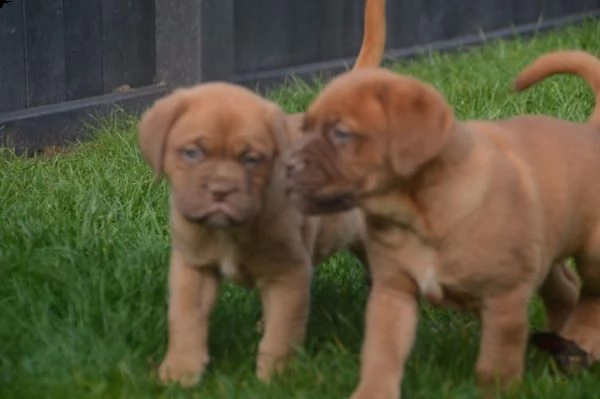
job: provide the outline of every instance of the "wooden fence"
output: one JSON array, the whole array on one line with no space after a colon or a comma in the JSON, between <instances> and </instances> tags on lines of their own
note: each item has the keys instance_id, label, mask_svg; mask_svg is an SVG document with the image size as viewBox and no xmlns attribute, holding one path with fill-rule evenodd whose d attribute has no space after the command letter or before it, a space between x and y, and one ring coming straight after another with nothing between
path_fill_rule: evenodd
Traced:
<instances>
[{"instance_id":1,"label":"wooden fence","mask_svg":"<svg viewBox=\"0 0 600 399\"><path fill-rule=\"evenodd\" d=\"M13 0L0 8L0 145L32 151L84 136L83 124L94 117L105 115L118 106L136 113L173 87L212 80L226 80L254 87L274 85L290 74L305 76L317 72L336 72L351 64L359 48L362 29L363 0ZM487 38L505 36L518 32L525 33L597 16L600 8L600 0L388 0L388 59L414 55L423 47L443 49L476 43L481 40L480 32L485 31Z\"/></svg>"}]
</instances>

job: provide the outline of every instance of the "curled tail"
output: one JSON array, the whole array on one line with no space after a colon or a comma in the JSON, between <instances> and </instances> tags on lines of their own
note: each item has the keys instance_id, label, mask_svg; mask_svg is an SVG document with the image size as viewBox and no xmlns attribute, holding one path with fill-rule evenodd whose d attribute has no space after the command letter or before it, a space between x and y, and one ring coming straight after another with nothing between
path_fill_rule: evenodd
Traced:
<instances>
[{"instance_id":1,"label":"curled tail","mask_svg":"<svg viewBox=\"0 0 600 399\"><path fill-rule=\"evenodd\" d=\"M548 77L558 74L572 74L577 75L585 80L591 87L595 95L595 107L591 115L588 120L588 123L600 127L600 60L587 52L576 50L571 51L558 51L542 55L524 69L516 78L514 84L514 90L519 91L526 90L534 84Z\"/></svg>"},{"instance_id":2,"label":"curled tail","mask_svg":"<svg viewBox=\"0 0 600 399\"><path fill-rule=\"evenodd\" d=\"M386 4L385 0L365 0L364 19L364 27L362 45L356 62L353 69L368 67L376 67L380 66L384 53L386 41L386 12L385 8Z\"/></svg>"}]
</instances>

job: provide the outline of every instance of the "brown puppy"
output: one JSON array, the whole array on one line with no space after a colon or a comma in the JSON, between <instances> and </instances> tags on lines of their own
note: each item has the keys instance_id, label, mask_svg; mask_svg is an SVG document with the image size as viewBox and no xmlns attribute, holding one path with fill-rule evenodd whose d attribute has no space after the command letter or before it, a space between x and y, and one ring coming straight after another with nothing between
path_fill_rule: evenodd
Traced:
<instances>
[{"instance_id":1,"label":"brown puppy","mask_svg":"<svg viewBox=\"0 0 600 399\"><path fill-rule=\"evenodd\" d=\"M473 310L482 318L482 340L476 370L481 386L507 388L522 379L528 323L527 306L537 289L553 317L551 327L597 358L600 354L600 186L594 182L600 166L600 112L598 106L588 123L575 123L544 116L525 116L497 122L459 122L440 93L424 82L376 68L345 73L328 85L307 111L303 124L308 137L288 156L287 168L293 200L306 212L346 211L357 205L366 212L368 238L366 244L373 284L368 303L360 382L352 398L397 398L405 364L413 344L417 322L417 298L420 294L433 303ZM553 72L575 72L590 80L596 93L600 92L600 61L582 52L563 52L541 58L517 79L519 89ZM576 279L560 261L570 256L576 257L583 284L580 300Z\"/></svg>"},{"instance_id":2,"label":"brown puppy","mask_svg":"<svg viewBox=\"0 0 600 399\"><path fill-rule=\"evenodd\" d=\"M283 176L277 160L279 150L290 142L284 127L284 115L276 106L245 89L224 83L210 83L186 90L180 90L162 100L146 113L140 123L140 146L145 158L157 175L165 173L171 186L170 211L172 242L170 273L169 334L168 352L159 372L162 382L176 381L184 385L195 384L205 369L209 359L207 343L208 321L221 278L226 278L243 285L257 288L260 292L266 331L260 343L257 370L258 378L268 379L273 372L282 366L294 346L302 344L309 306L309 292L313 266L339 250L360 243L362 220L357 210L329 217L305 218L287 203L283 187Z\"/></svg>"},{"instance_id":3,"label":"brown puppy","mask_svg":"<svg viewBox=\"0 0 600 399\"><path fill-rule=\"evenodd\" d=\"M309 309L309 293L313 267L344 247L360 255L364 221L359 210L323 217L304 217L286 201L283 171L277 157L299 133L295 125L298 116L288 118L276 105L240 87L224 83L211 83L176 92L158 102L144 114L139 126L140 151L157 175L166 174L171 187L170 210L172 241L170 273L169 334L168 351L158 373L162 381L193 385L199 380L209 361L207 342L209 316L215 300L220 280L224 278L259 290L263 308L264 334L260 343L256 375L264 380L283 367L294 347L302 343ZM385 42L385 0L367 0L365 7L365 36L356 67L379 65Z\"/></svg>"}]
</instances>

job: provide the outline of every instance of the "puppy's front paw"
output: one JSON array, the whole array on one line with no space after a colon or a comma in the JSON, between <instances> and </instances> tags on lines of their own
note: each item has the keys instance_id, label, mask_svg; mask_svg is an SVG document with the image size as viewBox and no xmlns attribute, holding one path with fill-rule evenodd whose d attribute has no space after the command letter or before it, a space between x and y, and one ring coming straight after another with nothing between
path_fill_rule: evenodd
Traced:
<instances>
[{"instance_id":1,"label":"puppy's front paw","mask_svg":"<svg viewBox=\"0 0 600 399\"><path fill-rule=\"evenodd\" d=\"M265 383L269 382L274 375L283 371L285 364L284 358L280 358L266 355L259 355L257 360L256 377L261 381L265 382Z\"/></svg>"},{"instance_id":2,"label":"puppy's front paw","mask_svg":"<svg viewBox=\"0 0 600 399\"><path fill-rule=\"evenodd\" d=\"M159 368L158 377L162 384L177 383L184 387L190 387L196 385L200 380L206 369L209 360L190 356L177 356L168 354Z\"/></svg>"},{"instance_id":3,"label":"puppy's front paw","mask_svg":"<svg viewBox=\"0 0 600 399\"><path fill-rule=\"evenodd\" d=\"M504 366L486 367L478 366L476 370L477 383L479 387L483 392L485 397L493 396L499 392L510 392L517 388L520 384L522 379L522 370L518 367L511 367L508 365L502 365Z\"/></svg>"}]
</instances>

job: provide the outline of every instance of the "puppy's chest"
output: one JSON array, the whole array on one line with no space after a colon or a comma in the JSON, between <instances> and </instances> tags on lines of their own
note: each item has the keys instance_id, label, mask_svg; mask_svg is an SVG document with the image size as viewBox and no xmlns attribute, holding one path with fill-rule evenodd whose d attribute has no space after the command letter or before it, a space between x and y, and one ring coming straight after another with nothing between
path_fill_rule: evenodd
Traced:
<instances>
[{"instance_id":1,"label":"puppy's chest","mask_svg":"<svg viewBox=\"0 0 600 399\"><path fill-rule=\"evenodd\" d=\"M479 274L472 264L472 259L457 259L452 251L448 253L433 245L424 242L411 231L393 228L386 231L383 236L375 234L371 237L378 240L382 247L369 249L377 251L384 250L382 267L389 269L381 274L391 276L400 268L416 282L421 296L432 305L448 307L461 310L476 310L479 306L479 301L485 294L485 288L489 282L486 277Z\"/></svg>"},{"instance_id":2,"label":"puppy's chest","mask_svg":"<svg viewBox=\"0 0 600 399\"><path fill-rule=\"evenodd\" d=\"M238 254L225 252L221 254L220 258L216 260L220 274L225 278L239 284L248 286L253 284L253 280L248 272L246 267L242 264L236 255Z\"/></svg>"},{"instance_id":3,"label":"puppy's chest","mask_svg":"<svg viewBox=\"0 0 600 399\"><path fill-rule=\"evenodd\" d=\"M254 279L246 261L237 244L226 235L216 235L207 242L203 243L202 248L198 248L195 255L197 263L202 267L214 267L223 278L244 286L254 286Z\"/></svg>"},{"instance_id":4,"label":"puppy's chest","mask_svg":"<svg viewBox=\"0 0 600 399\"><path fill-rule=\"evenodd\" d=\"M496 273L490 265L486 264L486 259L479 256L477 249L472 249L472 253L468 253L452 251L447 252L442 251L440 255L440 260L437 270L437 280L442 292L442 298L441 305L461 310L475 310L479 308L482 299L489 295L493 295L499 286L503 286L506 281L505 276Z\"/></svg>"},{"instance_id":5,"label":"puppy's chest","mask_svg":"<svg viewBox=\"0 0 600 399\"><path fill-rule=\"evenodd\" d=\"M445 261L443 257L439 257L435 265L421 264L422 268L415 274L418 280L422 295L430 304L437 306L441 306L464 311L474 311L479 308L481 299L486 295L486 291L487 281L481 279L477 272L473 270L469 271L469 267L461 263L457 263Z\"/></svg>"}]
</instances>

